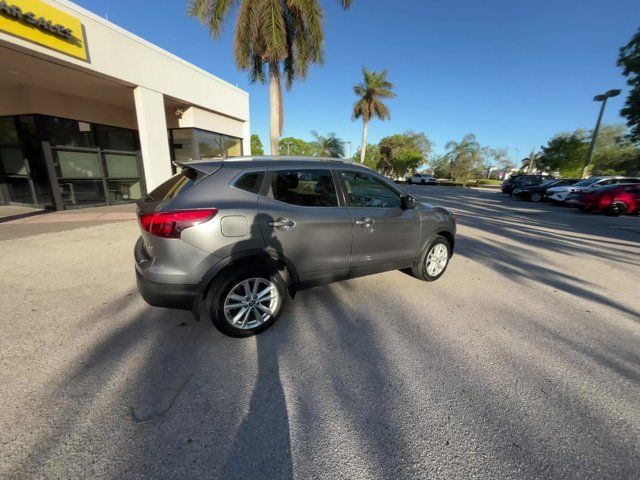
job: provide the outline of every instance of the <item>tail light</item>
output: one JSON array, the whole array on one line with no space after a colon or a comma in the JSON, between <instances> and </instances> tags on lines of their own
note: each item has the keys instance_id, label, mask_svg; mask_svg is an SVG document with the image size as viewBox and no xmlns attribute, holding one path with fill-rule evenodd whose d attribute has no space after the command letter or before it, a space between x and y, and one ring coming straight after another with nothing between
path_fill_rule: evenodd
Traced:
<instances>
[{"instance_id":1,"label":"tail light","mask_svg":"<svg viewBox=\"0 0 640 480\"><path fill-rule=\"evenodd\" d=\"M201 224L210 220L216 215L218 209L201 209L199 210L185 210L161 212L155 212L143 214L139 217L140 224L143 229L153 235L164 238L180 238L181 232L187 228Z\"/></svg>"}]
</instances>

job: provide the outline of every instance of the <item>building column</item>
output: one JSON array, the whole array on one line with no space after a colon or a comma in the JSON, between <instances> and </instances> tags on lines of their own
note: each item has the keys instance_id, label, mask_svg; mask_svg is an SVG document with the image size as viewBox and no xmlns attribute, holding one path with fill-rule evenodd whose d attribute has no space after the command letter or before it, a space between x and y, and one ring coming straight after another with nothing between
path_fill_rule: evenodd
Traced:
<instances>
[{"instance_id":1,"label":"building column","mask_svg":"<svg viewBox=\"0 0 640 480\"><path fill-rule=\"evenodd\" d=\"M161 93L142 87L136 87L134 93L135 105L146 187L149 192L165 181L172 175L171 168L171 157L170 153L164 99Z\"/></svg>"},{"instance_id":2,"label":"building column","mask_svg":"<svg viewBox=\"0 0 640 480\"><path fill-rule=\"evenodd\" d=\"M252 155L253 153L251 150L251 143L250 136L251 138L250 124L249 119L243 123L243 155L246 156Z\"/></svg>"}]
</instances>

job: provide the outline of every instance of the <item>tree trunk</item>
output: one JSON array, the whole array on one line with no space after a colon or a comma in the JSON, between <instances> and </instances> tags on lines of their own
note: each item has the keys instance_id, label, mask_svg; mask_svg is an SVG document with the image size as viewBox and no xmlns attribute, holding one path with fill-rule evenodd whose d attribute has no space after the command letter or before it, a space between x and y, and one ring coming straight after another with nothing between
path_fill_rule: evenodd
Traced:
<instances>
[{"instance_id":1,"label":"tree trunk","mask_svg":"<svg viewBox=\"0 0 640 480\"><path fill-rule=\"evenodd\" d=\"M279 155L279 140L281 132L282 120L281 116L282 112L281 104L282 100L281 96L280 79L279 73L277 65L270 65L269 70L269 92L270 114L270 143L271 155Z\"/></svg>"},{"instance_id":2,"label":"tree trunk","mask_svg":"<svg viewBox=\"0 0 640 480\"><path fill-rule=\"evenodd\" d=\"M360 163L363 164L364 162L366 152L367 142L367 131L368 123L365 119L363 122L363 128L362 139L360 155Z\"/></svg>"}]
</instances>

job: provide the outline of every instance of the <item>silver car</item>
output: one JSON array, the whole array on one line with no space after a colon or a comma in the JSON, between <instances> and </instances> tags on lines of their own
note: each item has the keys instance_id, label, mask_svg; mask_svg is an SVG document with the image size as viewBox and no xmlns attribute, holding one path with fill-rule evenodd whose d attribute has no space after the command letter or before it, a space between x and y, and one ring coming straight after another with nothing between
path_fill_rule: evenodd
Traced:
<instances>
[{"instance_id":1,"label":"silver car","mask_svg":"<svg viewBox=\"0 0 640 480\"><path fill-rule=\"evenodd\" d=\"M181 171L137 203L141 232L134 253L138 287L143 297L150 305L191 310L197 319L208 316L219 330L230 336L249 336L265 330L276 321L288 297L293 298L298 290L351 278L397 269L409 269L419 280L434 281L443 274L453 253L456 228L454 215L447 209L419 202L388 179L365 167L332 159L273 157L240 157L231 159L176 163Z\"/></svg>"}]
</instances>

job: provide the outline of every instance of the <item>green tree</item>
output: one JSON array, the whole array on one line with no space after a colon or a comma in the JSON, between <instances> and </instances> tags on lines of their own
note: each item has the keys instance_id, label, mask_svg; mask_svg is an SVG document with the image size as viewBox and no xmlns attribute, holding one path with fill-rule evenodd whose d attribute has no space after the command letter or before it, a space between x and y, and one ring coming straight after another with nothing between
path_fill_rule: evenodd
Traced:
<instances>
[{"instance_id":1,"label":"green tree","mask_svg":"<svg viewBox=\"0 0 640 480\"><path fill-rule=\"evenodd\" d=\"M475 166L480 162L480 144L478 143L474 134L466 134L460 142L452 141L448 142L444 147L448 151L446 155L450 163L450 171L452 178L456 181L465 184L469 179Z\"/></svg>"},{"instance_id":2,"label":"green tree","mask_svg":"<svg viewBox=\"0 0 640 480\"><path fill-rule=\"evenodd\" d=\"M588 146L588 142L584 131L579 130L569 134L565 133L557 135L550 140L546 146L541 146L542 150L537 162L539 168L553 172L559 172L561 176L566 177L580 178L584 160Z\"/></svg>"},{"instance_id":3,"label":"green tree","mask_svg":"<svg viewBox=\"0 0 640 480\"><path fill-rule=\"evenodd\" d=\"M379 148L377 144L368 144L366 147L366 151L364 160L363 164L368 167L372 169L377 170L381 157ZM355 162L359 162L361 153L358 150L351 159Z\"/></svg>"},{"instance_id":4,"label":"green tree","mask_svg":"<svg viewBox=\"0 0 640 480\"><path fill-rule=\"evenodd\" d=\"M269 80L270 122L270 146L272 156L279 153L279 139L283 126L282 76L284 77L286 89L290 89L294 79L306 77L311 63L322 63L324 42L323 23L324 13L318 0L192 0L188 11L189 15L197 17L207 26L214 37L218 38L221 34L224 22L229 13L237 7L237 15L233 46L235 61L239 69L248 71L252 82ZM351 0L338 0L345 10L350 6Z\"/></svg>"},{"instance_id":5,"label":"green tree","mask_svg":"<svg viewBox=\"0 0 640 480\"><path fill-rule=\"evenodd\" d=\"M620 111L621 115L627 119L627 125L630 130L629 136L633 141L640 142L640 29L632 36L628 44L621 48L617 63L623 70L623 75L627 77L627 83L631 88L625 102L625 106Z\"/></svg>"},{"instance_id":6,"label":"green tree","mask_svg":"<svg viewBox=\"0 0 640 480\"><path fill-rule=\"evenodd\" d=\"M426 163L431 147L431 143L424 133L418 133L410 131L401 134L397 134L383 138L379 144L379 150L380 154L377 166L377 169L388 175L402 176L410 172L414 172L420 165Z\"/></svg>"},{"instance_id":7,"label":"green tree","mask_svg":"<svg viewBox=\"0 0 640 480\"><path fill-rule=\"evenodd\" d=\"M279 146L279 155L306 156L312 156L316 153L316 149L314 147L311 143L301 139L293 137L285 137L281 139Z\"/></svg>"},{"instance_id":8,"label":"green tree","mask_svg":"<svg viewBox=\"0 0 640 480\"><path fill-rule=\"evenodd\" d=\"M364 163L366 153L368 124L371 119L375 117L384 120L391 117L388 108L381 100L395 97L395 93L392 92L393 84L386 79L387 74L386 70L379 72L369 70L363 66L363 73L364 81L354 87L354 93L358 98L353 108L353 112L352 116L354 120L362 117L363 123L363 129L360 154L360 163Z\"/></svg>"},{"instance_id":9,"label":"green tree","mask_svg":"<svg viewBox=\"0 0 640 480\"><path fill-rule=\"evenodd\" d=\"M630 140L624 125L603 125L598 134L591 164L592 165L591 174L598 175L616 174L623 175L637 175L640 168L640 148Z\"/></svg>"},{"instance_id":10,"label":"green tree","mask_svg":"<svg viewBox=\"0 0 640 480\"><path fill-rule=\"evenodd\" d=\"M311 143L316 155L321 157L340 158L344 157L344 143L341 139L337 138L335 133L331 132L326 137L313 130L311 133L314 139Z\"/></svg>"},{"instance_id":11,"label":"green tree","mask_svg":"<svg viewBox=\"0 0 640 480\"><path fill-rule=\"evenodd\" d=\"M430 158L429 166L433 172L433 176L437 178L451 178L451 174L450 161L447 155L441 155Z\"/></svg>"},{"instance_id":12,"label":"green tree","mask_svg":"<svg viewBox=\"0 0 640 480\"><path fill-rule=\"evenodd\" d=\"M542 169L542 167L539 163L540 153L532 150L527 157L522 160L521 165L522 170L528 174L532 174L538 169Z\"/></svg>"},{"instance_id":13,"label":"green tree","mask_svg":"<svg viewBox=\"0 0 640 480\"><path fill-rule=\"evenodd\" d=\"M258 135L256 134L252 134L250 138L252 155L263 155L264 153L263 145Z\"/></svg>"}]
</instances>

